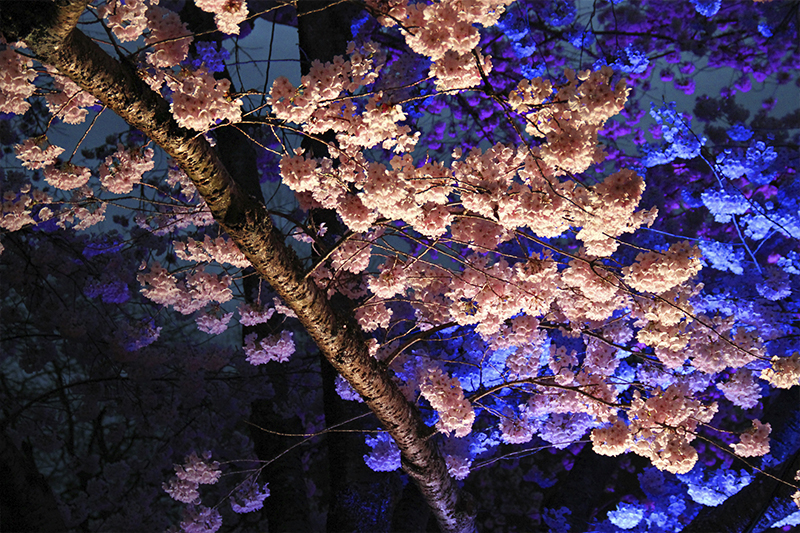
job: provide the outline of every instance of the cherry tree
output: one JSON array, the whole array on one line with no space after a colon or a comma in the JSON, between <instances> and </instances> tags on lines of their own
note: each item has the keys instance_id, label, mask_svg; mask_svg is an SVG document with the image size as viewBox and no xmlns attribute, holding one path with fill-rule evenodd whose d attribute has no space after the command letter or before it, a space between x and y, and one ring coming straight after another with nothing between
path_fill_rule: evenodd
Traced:
<instances>
[{"instance_id":1,"label":"cherry tree","mask_svg":"<svg viewBox=\"0 0 800 533\"><path fill-rule=\"evenodd\" d=\"M223 521L245 528L249 514L286 489L258 474L284 452L234 469L252 446L236 423L241 403L261 399L297 412L297 435L333 432L331 403L363 404L375 418L364 439L365 465L377 472L401 470L414 481L442 531L470 531L480 510L467 487L500 450L549 448L563 472L588 468L610 456L645 462L638 482L656 510L618 499L604 522L585 511L599 528L678 528L750 485L755 471L783 465L784 474L767 473L792 492L797 450L772 451L770 437L792 423L773 413L792 399L767 393L800 384L800 355L795 351L792 294L797 213L788 184L796 170L797 129L767 136L779 120L760 114L749 126L734 103L725 111L730 127L698 131L674 103L652 106L651 144L636 128L659 56L688 77L695 63L680 54L710 55L709 67L739 66L728 54L765 55L720 95L746 90L750 78L787 83L783 69L797 68L789 47L794 24L749 3L722 9L718 2L685 2L674 8L672 21L692 16L712 51L698 49L695 36L659 19L658 7L593 2L589 14L562 0L516 5L509 0L369 1L346 9L296 4L304 67L300 80L262 78L255 87L239 75L253 20L290 17L279 3L118 1L46 3L33 15L24 1L2 4L3 104L13 157L24 169L4 172L1 259L12 281L2 294L15 328L16 376L7 389L32 401L15 406L6 421L13 447L22 448L32 420L58 395L44 456L55 472L100 446L105 464L84 467L106 479L76 486L60 517L70 527L122 526L126 520L85 502L105 492L124 468L152 478L165 475L144 460L153 441L183 458L159 483L161 497L139 490L129 512L183 502L183 531L216 531ZM349 32L352 40L336 57L312 45L307 33L318 21ZM555 530L567 529L583 510L546 504L536 520ZM127 125L91 149L89 135L109 110ZM65 440L57 428L75 407L69 389L82 393L82 428ZM129 388L120 418L97 400L111 396L105 382ZM689 95L694 85L665 66L658 76ZM160 430L176 415L192 418L173 438ZM697 121L716 120L707 97L694 108ZM730 289L745 272L759 275L745 290ZM66 339L47 351L29 338ZM735 37L754 16L751 42ZM316 350L328 361L319 366L303 354ZM751 469L725 474L734 459ZM328 362L338 375L324 378ZM110 323L103 336L91 330Z\"/></svg>"}]
</instances>

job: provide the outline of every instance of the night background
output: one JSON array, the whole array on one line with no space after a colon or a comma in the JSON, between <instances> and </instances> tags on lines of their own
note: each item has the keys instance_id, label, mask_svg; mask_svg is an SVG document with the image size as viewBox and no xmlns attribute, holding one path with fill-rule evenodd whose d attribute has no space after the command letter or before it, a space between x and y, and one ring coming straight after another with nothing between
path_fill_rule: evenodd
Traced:
<instances>
[{"instance_id":1,"label":"night background","mask_svg":"<svg viewBox=\"0 0 800 533\"><path fill-rule=\"evenodd\" d=\"M0 2L0 531L331 531L666 532L794 531L800 522L800 309L793 288L800 290L800 182L800 1L454 0L443 1L212 0ZM120 74L111 83L91 69Z\"/></svg>"}]
</instances>

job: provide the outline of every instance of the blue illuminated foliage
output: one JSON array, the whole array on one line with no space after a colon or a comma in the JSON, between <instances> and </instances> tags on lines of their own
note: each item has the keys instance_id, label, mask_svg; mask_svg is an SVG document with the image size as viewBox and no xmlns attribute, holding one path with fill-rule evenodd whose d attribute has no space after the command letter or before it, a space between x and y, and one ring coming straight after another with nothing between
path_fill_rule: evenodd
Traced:
<instances>
[{"instance_id":1,"label":"blue illuminated foliage","mask_svg":"<svg viewBox=\"0 0 800 533\"><path fill-rule=\"evenodd\" d=\"M747 212L751 208L747 198L741 192L734 190L715 189L706 190L701 194L701 198L705 206L714 217L717 222L727 223L731 221L733 215L741 215Z\"/></svg>"},{"instance_id":2,"label":"blue illuminated foliage","mask_svg":"<svg viewBox=\"0 0 800 533\"><path fill-rule=\"evenodd\" d=\"M745 142L751 138L753 134L752 130L743 124L741 123L737 123L727 131L728 137L735 141Z\"/></svg>"},{"instance_id":3,"label":"blue illuminated foliage","mask_svg":"<svg viewBox=\"0 0 800 533\"><path fill-rule=\"evenodd\" d=\"M712 17L717 14L721 6L721 0L690 0L692 4L695 8L697 12L706 17Z\"/></svg>"},{"instance_id":4,"label":"blue illuminated foliage","mask_svg":"<svg viewBox=\"0 0 800 533\"><path fill-rule=\"evenodd\" d=\"M130 298L129 288L127 284L119 280L109 279L88 283L84 290L86 295L91 298L101 298L103 302L110 303L121 304L127 302Z\"/></svg>"},{"instance_id":5,"label":"blue illuminated foliage","mask_svg":"<svg viewBox=\"0 0 800 533\"><path fill-rule=\"evenodd\" d=\"M624 503L620 502L615 511L609 511L608 516L609 520L616 526L623 529L632 529L640 523L644 517L644 508L640 505Z\"/></svg>"},{"instance_id":6,"label":"blue illuminated foliage","mask_svg":"<svg viewBox=\"0 0 800 533\"><path fill-rule=\"evenodd\" d=\"M742 247L735 247L734 245L721 243L716 241L700 241L699 245L703 254L703 259L710 267L723 271L729 271L735 274L742 274L744 270L743 264L744 258L744 251Z\"/></svg>"},{"instance_id":7,"label":"blue illuminated foliage","mask_svg":"<svg viewBox=\"0 0 800 533\"><path fill-rule=\"evenodd\" d=\"M108 254L113 254L120 251L124 247L125 243L118 237L108 234L86 244L83 250L82 255L88 259L99 255Z\"/></svg>"},{"instance_id":8,"label":"blue illuminated foliage","mask_svg":"<svg viewBox=\"0 0 800 533\"><path fill-rule=\"evenodd\" d=\"M563 26L571 23L574 19L577 11L573 0L553 0L545 4L544 9L537 14L547 23L552 26Z\"/></svg>"},{"instance_id":9,"label":"blue illuminated foliage","mask_svg":"<svg viewBox=\"0 0 800 533\"><path fill-rule=\"evenodd\" d=\"M746 152L739 148L732 150L725 150L718 155L716 161L721 173L729 179L737 179L741 177L746 177L748 181L757 185L766 185L775 179L776 173L768 171L777 158L777 154L772 147L761 141L753 142Z\"/></svg>"},{"instance_id":10,"label":"blue illuminated foliage","mask_svg":"<svg viewBox=\"0 0 800 533\"><path fill-rule=\"evenodd\" d=\"M195 69L204 66L211 72L222 72L225 68L224 61L228 60L230 56L229 51L221 47L217 50L218 43L214 42L198 42L196 45L196 52L197 58L192 61L192 65Z\"/></svg>"},{"instance_id":11,"label":"blue illuminated foliage","mask_svg":"<svg viewBox=\"0 0 800 533\"><path fill-rule=\"evenodd\" d=\"M619 54L619 58L615 61L610 66L616 70L627 73L642 73L646 71L650 63L647 55L633 44L629 44Z\"/></svg>"},{"instance_id":12,"label":"blue illuminated foliage","mask_svg":"<svg viewBox=\"0 0 800 533\"><path fill-rule=\"evenodd\" d=\"M701 148L706 142L705 137L699 137L691 130L691 119L680 115L676 110L676 102L670 102L658 107L652 102L650 114L660 127L663 142L658 145L646 144L640 146L643 152L642 163L646 168L669 163L679 158L684 159L692 159L698 156Z\"/></svg>"},{"instance_id":13,"label":"blue illuminated foliage","mask_svg":"<svg viewBox=\"0 0 800 533\"><path fill-rule=\"evenodd\" d=\"M744 470L740 470L738 473L734 470L719 469L709 473L701 464L697 464L690 473L677 476L680 481L687 485L687 494L696 502L706 506L717 506L721 504L728 498L737 493L754 480L754 475L750 474Z\"/></svg>"}]
</instances>

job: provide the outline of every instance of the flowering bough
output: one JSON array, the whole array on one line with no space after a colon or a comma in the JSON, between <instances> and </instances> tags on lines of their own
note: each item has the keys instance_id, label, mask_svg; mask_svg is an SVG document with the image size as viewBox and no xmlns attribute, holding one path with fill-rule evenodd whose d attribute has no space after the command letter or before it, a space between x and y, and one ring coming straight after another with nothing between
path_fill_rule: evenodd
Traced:
<instances>
[{"instance_id":1,"label":"flowering bough","mask_svg":"<svg viewBox=\"0 0 800 533\"><path fill-rule=\"evenodd\" d=\"M634 451L665 472L688 475L699 461L696 439L721 409L710 389L713 382L729 403L747 409L757 405L762 394L758 379L783 389L799 384L798 356L774 355L767 344L777 336L714 307L697 282L703 262L719 246L682 242L640 247L636 234L655 223L656 209L639 210L646 182L637 171L622 167L597 180L586 171L605 162L598 138L608 119L622 110L630 90L607 64L498 86L491 54L480 47L483 32L500 20L508 1L367 2L380 24L397 29L408 48L399 53L367 41L350 44L347 57L315 62L296 88L286 77L276 80L265 100L272 114L260 120L268 126L330 140L326 157L286 148L279 163L280 176L305 210L329 209L342 223L330 232L294 231L295 238L319 248L320 256L309 270L299 262L263 204L240 189L201 132L241 120L244 101L230 95L230 81L213 77L214 61L188 61L192 36L177 14L153 2L110 2L97 13L122 43L145 31L147 50L137 67L115 61L74 27L87 2L50 6L40 16L9 22L6 38L23 42L50 70L58 96L49 108L66 122L81 120L95 97L153 141L153 145L118 146L97 171L102 190L119 196L143 187L158 146L175 161L166 181L188 205L136 222L156 238L192 225L206 227L216 221L227 236L169 240L176 257L191 264L183 272L144 262L137 277L148 300L194 318L198 329L210 335L222 335L234 314L223 307L234 298L232 273L251 265L280 298L271 309L261 297L238 308L242 326L265 324L278 316L299 322L342 377L335 387L343 398L365 402L388 432L366 442L373 450L365 459L374 470L391 470L400 465L417 481L444 531L471 530L474 511L453 480L467 478L475 455L502 442L522 445L536 437L564 450L588 434L597 453L612 456ZM480 106L494 106L514 134L501 140L420 155L423 117L410 109L415 98L454 102L466 94ZM63 150L38 138L21 142L16 152L26 169L42 169L46 182L89 204L93 199L92 170L60 159ZM667 145L647 148L645 167L700 156L702 145L673 107L653 112ZM46 194L28 187L4 196L2 227L10 231L47 221ZM251 365L283 363L298 349L293 332L244 336L243 351ZM199 505L198 485L213 477L210 466L191 455L164 488L175 500ZM11 74L3 87L13 112L23 112L34 79L30 62L6 47L3 57ZM201 2L197 6L213 14L220 31L235 35L248 13L246 2ZM748 213L751 205L723 187L700 197L720 222ZM742 457L767 454L770 425L756 420L730 448ZM251 480L231 501L235 513L258 509L270 491ZM213 508L190 507L181 526L185 530L218 529L220 516ZM646 73L649 61L633 46L611 66L636 75ZM398 85L392 69L404 62L425 61L428 77ZM621 506L609 518L620 527L633 527L644 518L640 509ZM760 292L782 300L786 281L777 275L763 282ZM81 228L104 217L104 207L78 212ZM543 11L547 24L567 24L575 12ZM728 154L716 163L733 180L737 156ZM96 286L91 293L111 302L123 298ZM354 312L333 308L333 297L353 302ZM438 451L434 431L440 431L446 458ZM566 512L556 511L545 518L560 523ZM767 170L770 155L754 148ZM746 227L752 236L760 227L754 219Z\"/></svg>"}]
</instances>

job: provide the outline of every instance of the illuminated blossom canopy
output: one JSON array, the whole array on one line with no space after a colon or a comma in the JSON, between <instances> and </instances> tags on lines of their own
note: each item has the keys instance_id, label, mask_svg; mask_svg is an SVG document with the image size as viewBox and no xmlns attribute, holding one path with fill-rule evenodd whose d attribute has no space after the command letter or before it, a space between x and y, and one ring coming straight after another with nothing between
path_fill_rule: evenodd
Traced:
<instances>
[{"instance_id":1,"label":"illuminated blossom canopy","mask_svg":"<svg viewBox=\"0 0 800 533\"><path fill-rule=\"evenodd\" d=\"M794 285L800 274L798 185L797 2L670 0L368 0L358 3L299 0L69 0L30 13L25 1L0 4L0 137L4 145L0 213L2 461L20 501L2 506L14 529L218 531L222 528L292 530L440 530L701 531L714 527L790 528L800 524L798 402L800 363Z\"/></svg>"}]
</instances>

